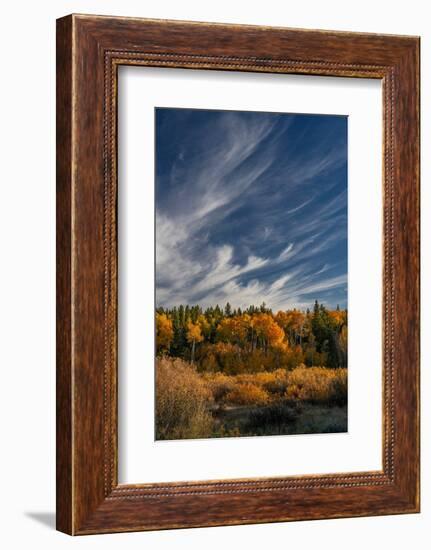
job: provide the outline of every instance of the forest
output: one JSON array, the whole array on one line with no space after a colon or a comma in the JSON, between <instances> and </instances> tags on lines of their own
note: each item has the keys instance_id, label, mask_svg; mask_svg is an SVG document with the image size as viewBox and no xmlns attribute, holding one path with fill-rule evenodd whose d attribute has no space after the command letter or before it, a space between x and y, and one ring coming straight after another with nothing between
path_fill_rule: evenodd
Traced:
<instances>
[{"instance_id":1,"label":"forest","mask_svg":"<svg viewBox=\"0 0 431 550\"><path fill-rule=\"evenodd\" d=\"M198 305L182 305L170 309L157 308L156 316L156 439L173 439L251 435L277 435L293 433L314 433L346 431L347 419L347 340L348 334L347 309L329 309L315 301L313 309L304 311L297 309L274 312L263 303L259 306L251 306L244 310L232 308L229 302L222 308L218 305L204 309Z\"/></svg>"}]
</instances>

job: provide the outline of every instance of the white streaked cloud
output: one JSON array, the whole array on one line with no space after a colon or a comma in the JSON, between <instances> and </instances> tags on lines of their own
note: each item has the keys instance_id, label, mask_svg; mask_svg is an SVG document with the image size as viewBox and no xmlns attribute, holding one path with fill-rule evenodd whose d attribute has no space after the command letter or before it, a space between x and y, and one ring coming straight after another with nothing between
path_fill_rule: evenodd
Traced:
<instances>
[{"instance_id":1,"label":"white streaked cloud","mask_svg":"<svg viewBox=\"0 0 431 550\"><path fill-rule=\"evenodd\" d=\"M200 147L199 154L192 154L198 136L192 136L182 143L177 157L168 174L163 176L163 188L173 190L162 204L157 204L156 219L156 304L166 306L199 303L204 307L229 302L235 307L245 307L265 301L271 308L306 307L318 296L338 289L344 292L347 280L344 266L339 274L336 262L328 254L346 235L345 189L326 197L319 185L319 177L336 169L344 160L338 148L333 151L326 144L320 156L315 150L307 163L295 157L283 160L287 166L280 167L279 145L281 132L276 120L242 117L231 113L221 117L216 126L209 128L203 137L206 147ZM282 209L281 205L286 190L292 191L297 207ZM264 226L255 222L261 207ZM283 177L277 187L277 175L282 168ZM284 133L289 132L289 124L282 127ZM312 195L307 188L311 183L313 187ZM250 205L250 220L246 209ZM223 234L223 227L230 229Z\"/></svg>"}]
</instances>

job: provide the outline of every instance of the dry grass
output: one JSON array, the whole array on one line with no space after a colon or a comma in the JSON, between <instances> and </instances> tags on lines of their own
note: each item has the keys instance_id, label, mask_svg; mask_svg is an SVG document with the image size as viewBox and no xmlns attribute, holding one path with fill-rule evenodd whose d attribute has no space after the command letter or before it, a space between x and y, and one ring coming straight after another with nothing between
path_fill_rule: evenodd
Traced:
<instances>
[{"instance_id":1,"label":"dry grass","mask_svg":"<svg viewBox=\"0 0 431 550\"><path fill-rule=\"evenodd\" d=\"M212 400L212 393L205 382L189 364L179 359L172 360L165 358L159 358L156 363L156 439L181 439L209 437L212 432L213 420L208 408Z\"/></svg>"},{"instance_id":2,"label":"dry grass","mask_svg":"<svg viewBox=\"0 0 431 550\"><path fill-rule=\"evenodd\" d=\"M266 372L251 374L227 375L220 373L206 373L201 376L211 391L214 401L218 403L249 405L260 405L270 401L276 401L281 399L307 401L316 403L341 404L347 403L347 369L330 369L322 367L306 367L302 365L291 371L281 369L271 372Z\"/></svg>"},{"instance_id":3,"label":"dry grass","mask_svg":"<svg viewBox=\"0 0 431 550\"><path fill-rule=\"evenodd\" d=\"M225 402L234 405L255 405L257 406L266 404L269 400L269 395L261 386L250 383L238 383L225 397Z\"/></svg>"},{"instance_id":4,"label":"dry grass","mask_svg":"<svg viewBox=\"0 0 431 550\"><path fill-rule=\"evenodd\" d=\"M202 378L207 385L211 392L213 397L214 401L219 402L223 402L227 394L233 390L236 384L235 380L233 376L229 376L222 373L217 373L213 374L203 374Z\"/></svg>"},{"instance_id":5,"label":"dry grass","mask_svg":"<svg viewBox=\"0 0 431 550\"><path fill-rule=\"evenodd\" d=\"M288 374L288 386L285 394L285 398L316 403L323 403L343 405L347 402L347 369L331 369L319 367L308 367L300 366Z\"/></svg>"},{"instance_id":6,"label":"dry grass","mask_svg":"<svg viewBox=\"0 0 431 550\"><path fill-rule=\"evenodd\" d=\"M274 433L293 433L292 423L298 423L302 406L317 406L329 408L335 405L342 406L347 403L347 369L332 369L320 367L306 367L302 365L291 371L280 369L270 372L247 374L228 375L220 372L199 374L193 366L183 360L163 357L156 360L156 439L179 439L212 437L216 436L237 435L235 426L226 429L233 431L224 433L225 426L219 424L222 411L233 413L236 409L243 410L249 421L240 427L259 435ZM322 430L317 425L323 425L321 419L315 422L317 427L310 426L315 420L309 417L310 428L303 426L300 433L315 433Z\"/></svg>"},{"instance_id":7,"label":"dry grass","mask_svg":"<svg viewBox=\"0 0 431 550\"><path fill-rule=\"evenodd\" d=\"M261 404L277 397L282 397L287 389L287 385L288 373L283 368L275 371L252 374L227 375L222 373L206 373L202 375L204 379L211 391L215 402L220 403L245 404L249 405L254 404Z\"/></svg>"}]
</instances>

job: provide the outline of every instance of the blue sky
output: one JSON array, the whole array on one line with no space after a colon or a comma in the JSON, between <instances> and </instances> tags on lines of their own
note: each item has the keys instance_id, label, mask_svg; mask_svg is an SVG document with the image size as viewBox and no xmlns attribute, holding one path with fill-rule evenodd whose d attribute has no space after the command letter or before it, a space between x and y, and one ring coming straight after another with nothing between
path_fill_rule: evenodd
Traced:
<instances>
[{"instance_id":1,"label":"blue sky","mask_svg":"<svg viewBox=\"0 0 431 550\"><path fill-rule=\"evenodd\" d=\"M170 307L181 304L222 305L229 301L234 308L265 303L274 310L311 307L316 299L330 307L347 307L347 117L343 116L158 108L155 113L156 125L156 306Z\"/></svg>"}]
</instances>

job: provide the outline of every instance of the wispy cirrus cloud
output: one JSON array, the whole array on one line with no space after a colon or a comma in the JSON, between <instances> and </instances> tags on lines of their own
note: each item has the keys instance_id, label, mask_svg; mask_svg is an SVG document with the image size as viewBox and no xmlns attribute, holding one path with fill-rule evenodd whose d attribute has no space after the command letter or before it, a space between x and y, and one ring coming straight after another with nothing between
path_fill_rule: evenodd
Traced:
<instances>
[{"instance_id":1,"label":"wispy cirrus cloud","mask_svg":"<svg viewBox=\"0 0 431 550\"><path fill-rule=\"evenodd\" d=\"M229 302L236 307L244 307L264 301L272 308L308 307L315 298L330 304L346 305L347 261L346 120L342 117L186 110L178 109L158 109L156 117L157 130L156 221L156 300L158 305L171 306L183 303L199 303L204 306Z\"/></svg>"}]
</instances>

